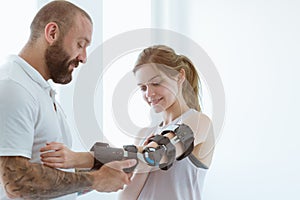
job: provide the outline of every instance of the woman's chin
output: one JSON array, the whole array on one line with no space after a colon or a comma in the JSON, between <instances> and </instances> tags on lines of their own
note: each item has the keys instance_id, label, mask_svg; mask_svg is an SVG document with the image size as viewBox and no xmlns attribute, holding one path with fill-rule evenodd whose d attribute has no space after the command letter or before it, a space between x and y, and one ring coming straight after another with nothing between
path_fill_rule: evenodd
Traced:
<instances>
[{"instance_id":1,"label":"woman's chin","mask_svg":"<svg viewBox=\"0 0 300 200\"><path fill-rule=\"evenodd\" d=\"M158 104L154 105L152 105L151 108L155 113L159 113L165 110L164 109L164 108Z\"/></svg>"}]
</instances>

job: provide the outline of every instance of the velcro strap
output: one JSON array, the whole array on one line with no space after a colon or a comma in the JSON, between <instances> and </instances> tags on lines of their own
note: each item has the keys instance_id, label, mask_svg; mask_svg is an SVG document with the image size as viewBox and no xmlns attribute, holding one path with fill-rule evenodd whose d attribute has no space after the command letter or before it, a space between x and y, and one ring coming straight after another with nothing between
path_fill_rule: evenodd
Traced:
<instances>
[{"instance_id":1,"label":"velcro strap","mask_svg":"<svg viewBox=\"0 0 300 200\"><path fill-rule=\"evenodd\" d=\"M170 132L174 133L177 137L177 141L178 139L182 144L184 149L184 153L177 158L177 160L180 160L184 158L190 154L193 151L194 147L194 134L190 127L184 124L179 124L178 127L172 130L166 130L161 133L163 135L164 135Z\"/></svg>"}]
</instances>

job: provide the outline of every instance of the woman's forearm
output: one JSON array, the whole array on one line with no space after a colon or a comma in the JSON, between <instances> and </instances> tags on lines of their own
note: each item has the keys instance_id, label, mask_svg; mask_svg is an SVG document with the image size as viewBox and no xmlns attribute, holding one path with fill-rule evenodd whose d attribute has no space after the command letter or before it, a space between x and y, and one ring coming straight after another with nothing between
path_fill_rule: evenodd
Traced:
<instances>
[{"instance_id":1,"label":"woman's forearm","mask_svg":"<svg viewBox=\"0 0 300 200\"><path fill-rule=\"evenodd\" d=\"M77 155L76 160L77 162L74 163L74 168L92 168L94 163L94 159L93 152L76 152L76 157Z\"/></svg>"}]
</instances>

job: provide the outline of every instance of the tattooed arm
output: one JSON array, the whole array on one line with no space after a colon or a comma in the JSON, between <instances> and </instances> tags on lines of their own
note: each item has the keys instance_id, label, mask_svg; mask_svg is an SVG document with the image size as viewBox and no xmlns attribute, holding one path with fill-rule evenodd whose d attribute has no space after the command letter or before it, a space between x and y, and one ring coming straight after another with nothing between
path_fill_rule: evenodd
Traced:
<instances>
[{"instance_id":1,"label":"tattooed arm","mask_svg":"<svg viewBox=\"0 0 300 200\"><path fill-rule=\"evenodd\" d=\"M55 169L39 164L30 163L27 158L14 156L0 156L0 180L6 192L8 197L13 198L36 199L46 199L53 198L88 189L94 189L103 192L109 192L116 191L123 188L124 184L128 184L130 181L131 174L127 174L122 171L123 168L131 167L135 164L135 160L131 160L116 162L112 162L105 165L98 171L82 173L76 173L66 172Z\"/></svg>"}]
</instances>

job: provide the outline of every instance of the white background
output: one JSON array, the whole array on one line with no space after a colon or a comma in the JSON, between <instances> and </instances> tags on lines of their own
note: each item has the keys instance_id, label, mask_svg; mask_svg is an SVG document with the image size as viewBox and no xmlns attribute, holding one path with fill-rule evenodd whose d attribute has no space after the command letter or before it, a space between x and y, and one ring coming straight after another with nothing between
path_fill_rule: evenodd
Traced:
<instances>
[{"instance_id":1,"label":"white background","mask_svg":"<svg viewBox=\"0 0 300 200\"><path fill-rule=\"evenodd\" d=\"M155 27L166 28L182 33L196 41L210 56L217 68L223 81L226 97L226 118L221 137L218 141L212 166L207 177L204 196L206 200L263 200L267 199L278 200L286 199L295 200L300 198L300 163L299 158L300 150L299 105L300 97L299 90L300 80L298 76L300 64L299 58L300 32L300 2L295 0L239 1L235 0L223 1L182 1L164 1L160 4L156 1L118 1L114 0L102 2L77 0L72 2L76 3L85 9L92 15L95 25L94 41L90 51L112 36L137 28ZM30 23L39 5L33 0L20 1L11 0L4 3L0 7L1 37L2 43L0 51L1 58L10 53L18 53L28 37ZM72 108L73 83L58 89L62 92L60 99L70 119L70 124L74 124ZM107 199L115 199L115 194L101 194L91 193L78 199L93 199L97 196ZM80 149L80 144L77 140L76 147ZM78 136L75 129L74 137Z\"/></svg>"}]
</instances>

